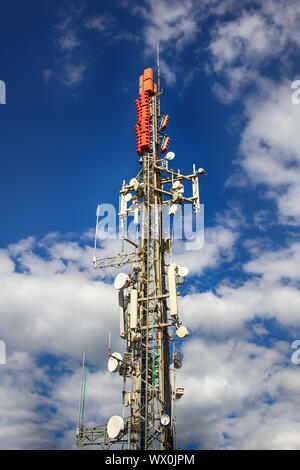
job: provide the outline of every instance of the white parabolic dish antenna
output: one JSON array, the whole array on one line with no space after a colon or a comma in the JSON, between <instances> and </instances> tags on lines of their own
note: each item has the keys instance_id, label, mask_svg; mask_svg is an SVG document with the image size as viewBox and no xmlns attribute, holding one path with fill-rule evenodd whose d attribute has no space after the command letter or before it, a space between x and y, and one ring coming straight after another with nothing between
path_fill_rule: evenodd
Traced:
<instances>
[{"instance_id":1,"label":"white parabolic dish antenna","mask_svg":"<svg viewBox=\"0 0 300 470\"><path fill-rule=\"evenodd\" d=\"M108 361L108 368L109 372L116 372L118 371L120 367L120 363L119 360L122 360L122 356L120 353L116 352L114 352L110 357Z\"/></svg>"},{"instance_id":2,"label":"white parabolic dish antenna","mask_svg":"<svg viewBox=\"0 0 300 470\"><path fill-rule=\"evenodd\" d=\"M130 193L127 193L124 198L126 202L129 202L133 197L134 196Z\"/></svg>"},{"instance_id":3,"label":"white parabolic dish antenna","mask_svg":"<svg viewBox=\"0 0 300 470\"><path fill-rule=\"evenodd\" d=\"M175 157L175 153L173 152L168 152L166 155L166 159L169 160L173 160Z\"/></svg>"},{"instance_id":4,"label":"white parabolic dish antenna","mask_svg":"<svg viewBox=\"0 0 300 470\"><path fill-rule=\"evenodd\" d=\"M176 330L176 334L179 338L183 338L189 335L189 333L186 327L185 326L181 326Z\"/></svg>"},{"instance_id":5,"label":"white parabolic dish antenna","mask_svg":"<svg viewBox=\"0 0 300 470\"><path fill-rule=\"evenodd\" d=\"M178 207L176 204L172 204L174 205L171 205L169 211L169 215L172 215L177 213Z\"/></svg>"},{"instance_id":6,"label":"white parabolic dish antenna","mask_svg":"<svg viewBox=\"0 0 300 470\"><path fill-rule=\"evenodd\" d=\"M136 178L132 178L129 183L129 186L134 186L137 181L137 179Z\"/></svg>"},{"instance_id":7,"label":"white parabolic dish antenna","mask_svg":"<svg viewBox=\"0 0 300 470\"><path fill-rule=\"evenodd\" d=\"M119 290L124 288L128 285L129 281L129 278L127 274L123 273L119 273L116 277L114 283L114 287Z\"/></svg>"},{"instance_id":8,"label":"white parabolic dish antenna","mask_svg":"<svg viewBox=\"0 0 300 470\"><path fill-rule=\"evenodd\" d=\"M177 180L177 181L174 182L172 186L172 189L179 189L181 186L181 182Z\"/></svg>"},{"instance_id":9,"label":"white parabolic dish antenna","mask_svg":"<svg viewBox=\"0 0 300 470\"><path fill-rule=\"evenodd\" d=\"M115 415L109 419L107 426L107 432L109 437L113 439L119 437L121 433L124 429L124 422L122 418L122 417Z\"/></svg>"},{"instance_id":10,"label":"white parabolic dish antenna","mask_svg":"<svg viewBox=\"0 0 300 470\"><path fill-rule=\"evenodd\" d=\"M183 266L179 266L178 269L178 275L182 277L186 277L189 273L189 269L188 268Z\"/></svg>"}]
</instances>

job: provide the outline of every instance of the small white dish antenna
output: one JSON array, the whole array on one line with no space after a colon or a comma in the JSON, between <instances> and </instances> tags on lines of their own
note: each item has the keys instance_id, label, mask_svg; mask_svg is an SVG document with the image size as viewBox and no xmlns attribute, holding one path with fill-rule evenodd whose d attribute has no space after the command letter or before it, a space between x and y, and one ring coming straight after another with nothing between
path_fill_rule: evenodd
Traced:
<instances>
[{"instance_id":1,"label":"small white dish antenna","mask_svg":"<svg viewBox=\"0 0 300 470\"><path fill-rule=\"evenodd\" d=\"M120 353L116 352L115 352L109 357L108 364L108 371L112 373L118 372L118 371L120 368L121 363L118 361L122 360L122 356Z\"/></svg>"},{"instance_id":2,"label":"small white dish antenna","mask_svg":"<svg viewBox=\"0 0 300 470\"><path fill-rule=\"evenodd\" d=\"M168 214L171 215L172 215L176 214L178 210L178 206L176 204L172 204L170 207Z\"/></svg>"},{"instance_id":3,"label":"small white dish antenna","mask_svg":"<svg viewBox=\"0 0 300 470\"><path fill-rule=\"evenodd\" d=\"M124 200L127 202L129 202L133 197L134 196L130 193L128 193L124 196Z\"/></svg>"},{"instance_id":4,"label":"small white dish antenna","mask_svg":"<svg viewBox=\"0 0 300 470\"><path fill-rule=\"evenodd\" d=\"M170 161L174 159L175 157L175 153L173 152L168 152L166 155L166 159Z\"/></svg>"},{"instance_id":5,"label":"small white dish antenna","mask_svg":"<svg viewBox=\"0 0 300 470\"><path fill-rule=\"evenodd\" d=\"M170 419L169 415L165 414L164 413L161 417L161 420L160 421L163 426L168 426L170 423Z\"/></svg>"},{"instance_id":6,"label":"small white dish antenna","mask_svg":"<svg viewBox=\"0 0 300 470\"><path fill-rule=\"evenodd\" d=\"M189 269L186 267L182 266L178 266L178 275L181 277L186 277L189 273Z\"/></svg>"},{"instance_id":7,"label":"small white dish antenna","mask_svg":"<svg viewBox=\"0 0 300 470\"><path fill-rule=\"evenodd\" d=\"M205 170L202 168L200 168L196 171L200 174L205 174Z\"/></svg>"},{"instance_id":8,"label":"small white dish antenna","mask_svg":"<svg viewBox=\"0 0 300 470\"><path fill-rule=\"evenodd\" d=\"M121 434L124 429L124 421L122 417L114 415L109 420L107 426L107 430L108 436L112 439L118 438Z\"/></svg>"},{"instance_id":9,"label":"small white dish antenna","mask_svg":"<svg viewBox=\"0 0 300 470\"><path fill-rule=\"evenodd\" d=\"M123 273L119 273L116 277L114 283L114 287L118 290L124 289L129 283L129 277L127 274Z\"/></svg>"},{"instance_id":10,"label":"small white dish antenna","mask_svg":"<svg viewBox=\"0 0 300 470\"><path fill-rule=\"evenodd\" d=\"M137 179L136 178L132 178L129 183L129 186L134 186L137 181Z\"/></svg>"},{"instance_id":11,"label":"small white dish antenna","mask_svg":"<svg viewBox=\"0 0 300 470\"><path fill-rule=\"evenodd\" d=\"M183 196L182 197L182 192L179 188L179 190L176 190L173 194L173 200L174 202L178 200L181 200Z\"/></svg>"},{"instance_id":12,"label":"small white dish antenna","mask_svg":"<svg viewBox=\"0 0 300 470\"><path fill-rule=\"evenodd\" d=\"M176 335L180 338L184 338L188 336L189 334L189 333L186 327L184 326L180 326L176 331Z\"/></svg>"},{"instance_id":13,"label":"small white dish antenna","mask_svg":"<svg viewBox=\"0 0 300 470\"><path fill-rule=\"evenodd\" d=\"M181 184L179 180L178 180L174 182L172 186L172 189L177 189L181 188Z\"/></svg>"},{"instance_id":14,"label":"small white dish antenna","mask_svg":"<svg viewBox=\"0 0 300 470\"><path fill-rule=\"evenodd\" d=\"M144 188L144 184L143 183L139 183L137 180L136 183L134 185L134 189L135 191L142 190Z\"/></svg>"}]
</instances>

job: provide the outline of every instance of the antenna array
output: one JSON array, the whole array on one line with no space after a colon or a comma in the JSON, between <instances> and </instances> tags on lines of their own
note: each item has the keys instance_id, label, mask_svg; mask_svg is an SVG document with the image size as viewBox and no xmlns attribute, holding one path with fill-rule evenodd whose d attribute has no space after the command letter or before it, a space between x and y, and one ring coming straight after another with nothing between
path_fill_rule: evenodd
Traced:
<instances>
[{"instance_id":1,"label":"antenna array","mask_svg":"<svg viewBox=\"0 0 300 470\"><path fill-rule=\"evenodd\" d=\"M155 449L175 449L177 445L176 420L176 403L184 393L183 387L176 387L176 370L182 366L183 354L175 348L176 341L188 336L189 332L180 320L177 299L189 269L172 262L173 237L164 228L163 209L168 209L168 216L172 219L183 204L192 204L195 214L200 210L198 182L198 175L205 173L203 169L196 170L194 164L192 174L184 175L168 166L175 156L173 152L167 152L170 139L165 133L170 117L160 111L160 100L163 92L160 88L159 55L157 50L158 84L153 82L153 69L147 68L139 79L139 99L135 100L137 112L137 123L135 127L137 139L137 151L142 167L135 178L130 179L129 184L123 183L120 193L121 197L120 218L123 242L128 241L135 249L130 253L121 252L114 256L102 258L96 257L98 217L96 227L95 252L93 263L95 269L132 264L131 274L119 273L114 282L118 297L120 320L120 335L125 341L125 353L112 352L109 344L108 371L114 374L119 374L123 380L122 396L124 409L122 416L112 416L106 425L90 428L84 428L82 398L84 388L82 382L77 431L77 446L98 445L105 449L115 444L123 448L136 450ZM129 215L133 215L136 233L135 241L125 238L124 225ZM186 196L184 183L191 186L191 196ZM85 381L85 357L84 353L82 381ZM173 388L171 384L171 374L173 370Z\"/></svg>"}]
</instances>

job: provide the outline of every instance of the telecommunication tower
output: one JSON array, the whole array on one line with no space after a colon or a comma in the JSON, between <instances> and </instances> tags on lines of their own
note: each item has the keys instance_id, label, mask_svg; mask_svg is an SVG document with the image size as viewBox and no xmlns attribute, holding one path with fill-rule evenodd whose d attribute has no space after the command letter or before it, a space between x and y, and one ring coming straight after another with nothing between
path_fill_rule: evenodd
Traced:
<instances>
[{"instance_id":1,"label":"telecommunication tower","mask_svg":"<svg viewBox=\"0 0 300 470\"><path fill-rule=\"evenodd\" d=\"M200 210L198 175L206 173L202 168L196 169L194 163L192 173L187 175L174 171L172 165L175 154L167 151L171 140L165 133L169 120L169 115L160 111L160 100L162 94L158 60L157 84L153 79L153 68L147 68L139 78L139 99L134 100L137 111L137 123L135 127L137 142L137 151L142 169L127 185L124 180L120 191L121 199L119 216L122 236L122 251L115 256L100 258L96 257L99 211L97 215L94 262L94 269L132 264L131 274L119 273L114 282L118 297L120 321L120 335L125 341L125 353L112 352L109 344L108 371L119 374L123 379L123 414L111 417L106 425L84 428L83 412L85 389L85 353L83 360L82 378L77 429L77 446L98 445L105 450L115 444L119 448L135 450L169 450L177 448L176 416L176 403L184 393L184 387L176 387L176 370L182 366L183 355L176 347L176 341L188 336L189 332L180 319L177 300L189 269L173 262L172 252L173 238L170 227L165 231L165 214L171 220L184 204L192 204L195 214ZM134 241L124 235L124 226L128 216L132 216L136 230L136 237ZM124 252L124 240L134 247L132 253ZM191 186L189 196L185 195L184 183Z\"/></svg>"}]
</instances>

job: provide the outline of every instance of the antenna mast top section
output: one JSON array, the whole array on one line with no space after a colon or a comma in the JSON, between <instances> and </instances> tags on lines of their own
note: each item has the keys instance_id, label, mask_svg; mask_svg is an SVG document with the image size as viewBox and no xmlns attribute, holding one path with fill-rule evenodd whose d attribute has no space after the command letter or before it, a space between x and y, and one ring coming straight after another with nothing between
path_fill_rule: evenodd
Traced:
<instances>
[{"instance_id":1,"label":"antenna mast top section","mask_svg":"<svg viewBox=\"0 0 300 470\"><path fill-rule=\"evenodd\" d=\"M157 74L158 80L157 78L158 84L158 93L160 93L160 69L159 52L159 41L157 44Z\"/></svg>"},{"instance_id":2,"label":"antenna mast top section","mask_svg":"<svg viewBox=\"0 0 300 470\"><path fill-rule=\"evenodd\" d=\"M134 100L137 111L137 123L135 126L137 149L137 154L141 157L148 155L157 159L160 154L166 154L171 139L166 135L161 133L167 128L169 120L169 116L165 114L161 117L160 108L160 77L159 54L159 46L157 46L157 84L153 79L153 68L146 68L143 73L139 78L139 99ZM140 163L143 163L141 158Z\"/></svg>"}]
</instances>

